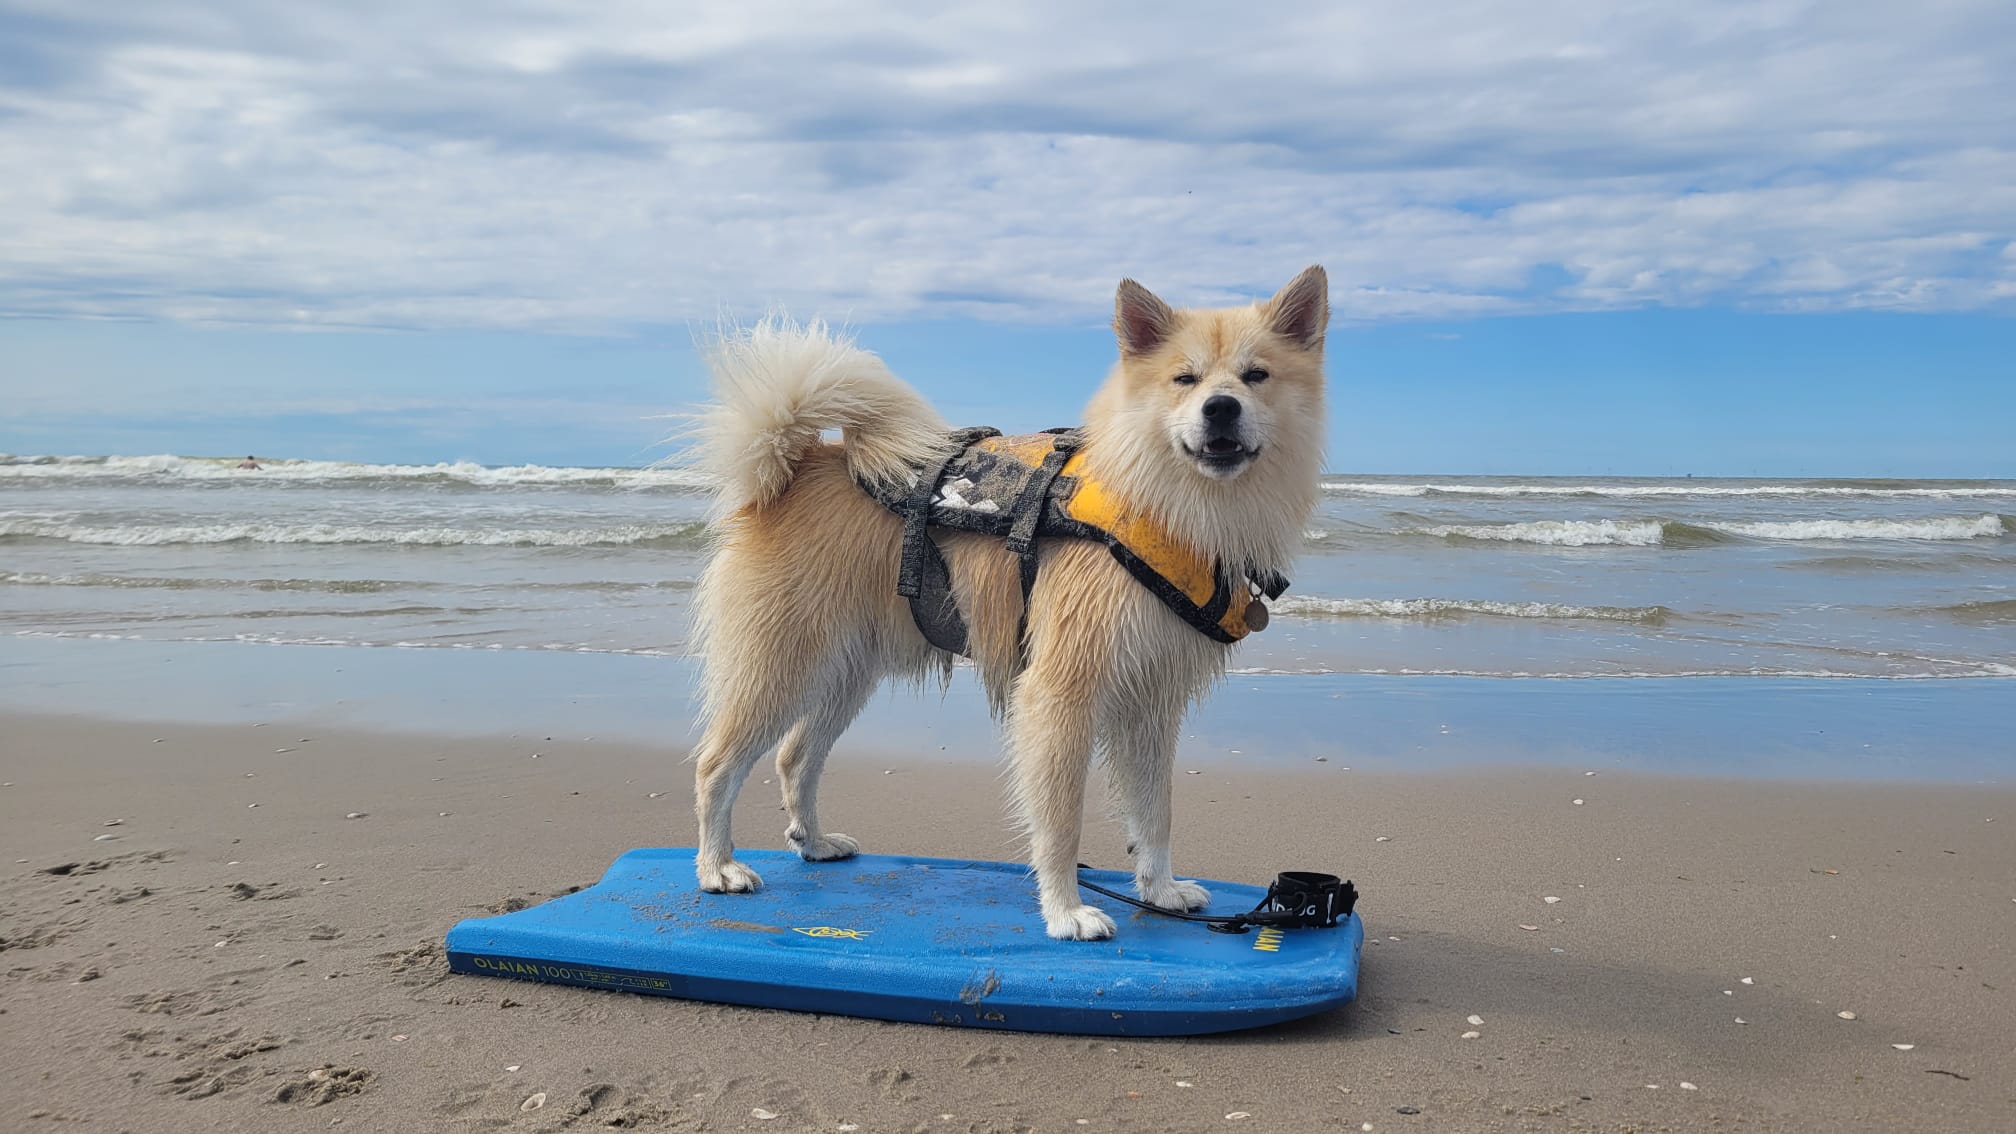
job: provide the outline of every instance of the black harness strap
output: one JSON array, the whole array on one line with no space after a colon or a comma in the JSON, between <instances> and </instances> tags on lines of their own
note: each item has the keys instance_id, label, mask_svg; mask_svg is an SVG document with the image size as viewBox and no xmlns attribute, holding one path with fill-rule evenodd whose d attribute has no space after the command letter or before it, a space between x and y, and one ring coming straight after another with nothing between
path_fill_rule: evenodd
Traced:
<instances>
[{"instance_id":1,"label":"black harness strap","mask_svg":"<svg viewBox=\"0 0 2016 1134\"><path fill-rule=\"evenodd\" d=\"M1214 574L1214 585L1212 593L1202 608L1199 616L1201 620L1215 627L1220 626L1224 617L1229 609L1236 588L1243 588L1245 584L1243 577L1236 583L1229 581L1221 566Z\"/></svg>"},{"instance_id":2,"label":"black harness strap","mask_svg":"<svg viewBox=\"0 0 2016 1134\"><path fill-rule=\"evenodd\" d=\"M1022 613L1018 630L1018 641L1026 645L1029 606L1039 567L1036 539L1039 526L1048 505L1051 490L1062 469L1079 447L1082 439L1074 430L1058 431L1053 447L1025 481L1014 506L1012 526L1004 541L1006 550L1017 557L1022 601Z\"/></svg>"},{"instance_id":3,"label":"black harness strap","mask_svg":"<svg viewBox=\"0 0 2016 1134\"><path fill-rule=\"evenodd\" d=\"M1037 573L1036 535L1053 485L1061 470L1078 448L1078 438L1072 434L1059 434L1054 446L1027 478L1014 506L1013 522L1005 541L1006 551L1018 557L1023 599L1026 607Z\"/></svg>"},{"instance_id":4,"label":"black harness strap","mask_svg":"<svg viewBox=\"0 0 2016 1134\"><path fill-rule=\"evenodd\" d=\"M903 532L896 592L909 601L915 623L933 645L963 656L966 651L966 628L952 599L948 568L937 545L929 533L931 514L938 486L947 468L966 448L981 439L999 435L999 430L987 426L954 431L944 456L921 470L914 488L903 504Z\"/></svg>"},{"instance_id":5,"label":"black harness strap","mask_svg":"<svg viewBox=\"0 0 2016 1134\"><path fill-rule=\"evenodd\" d=\"M1277 571L1263 569L1249 575L1253 584L1259 588L1269 601L1277 600L1290 586L1290 581Z\"/></svg>"},{"instance_id":6,"label":"black harness strap","mask_svg":"<svg viewBox=\"0 0 2016 1134\"><path fill-rule=\"evenodd\" d=\"M1237 640L1219 624L1218 620L1229 606L1231 593L1220 576L1205 607L1199 607L1179 588L1123 544L1111 541L1108 546L1111 554L1139 583L1157 597L1174 613L1194 629L1215 641L1230 645Z\"/></svg>"}]
</instances>

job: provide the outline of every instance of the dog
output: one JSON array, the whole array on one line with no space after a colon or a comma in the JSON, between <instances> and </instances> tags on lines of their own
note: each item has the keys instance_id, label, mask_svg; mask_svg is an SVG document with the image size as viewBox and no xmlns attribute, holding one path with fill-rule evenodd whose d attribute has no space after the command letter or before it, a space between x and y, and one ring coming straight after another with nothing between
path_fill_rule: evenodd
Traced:
<instances>
[{"instance_id":1,"label":"dog","mask_svg":"<svg viewBox=\"0 0 2016 1134\"><path fill-rule=\"evenodd\" d=\"M876 357L823 328L772 321L723 337L709 357L718 400L700 416L698 454L716 486L712 553L695 594L695 644L702 657L702 735L696 747L697 878L703 891L751 892L760 876L732 857L731 808L751 768L774 745L791 849L810 862L854 856L857 840L823 827L816 796L827 753L885 677L949 680L952 655L928 642L897 588L905 525L870 490L906 491L957 447L947 422ZM1095 941L1115 934L1114 920L1083 900L1075 879L1084 792L1095 750L1103 759L1133 857L1140 899L1165 909L1200 910L1210 901L1203 886L1174 877L1170 847L1174 752L1182 716L1223 673L1230 647L1187 623L1095 539L1041 539L1026 607L1017 564L1000 539L957 530L935 533L979 677L1007 736L1014 810L1026 836L1045 928L1051 938ZM1330 309L1325 271L1312 265L1268 300L1237 308L1178 311L1129 278L1119 285L1114 310L1119 359L1086 408L1075 463L1120 509L1230 572L1240 585L1288 567L1318 497L1324 430L1323 350Z\"/></svg>"}]
</instances>

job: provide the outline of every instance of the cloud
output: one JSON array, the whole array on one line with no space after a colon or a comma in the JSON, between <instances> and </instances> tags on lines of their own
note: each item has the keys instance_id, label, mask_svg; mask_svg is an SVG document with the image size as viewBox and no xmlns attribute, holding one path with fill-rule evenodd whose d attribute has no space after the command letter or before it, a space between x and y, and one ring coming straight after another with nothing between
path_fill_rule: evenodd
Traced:
<instances>
[{"instance_id":1,"label":"cloud","mask_svg":"<svg viewBox=\"0 0 2016 1134\"><path fill-rule=\"evenodd\" d=\"M1267 292L1308 261L1329 266L1340 316L1371 320L1715 303L1782 310L2010 310L2016 285L2016 73L2016 10L2006 4L1714 3L1663 6L1335 5L1289 16L1211 6L1030 3L948 12L931 5L566 3L299 6L163 0L146 6L0 5L0 314L321 327L517 327L594 332L783 306L867 322L954 314L1009 321L1100 322L1116 278L1132 274L1180 302L1215 302Z\"/></svg>"}]
</instances>

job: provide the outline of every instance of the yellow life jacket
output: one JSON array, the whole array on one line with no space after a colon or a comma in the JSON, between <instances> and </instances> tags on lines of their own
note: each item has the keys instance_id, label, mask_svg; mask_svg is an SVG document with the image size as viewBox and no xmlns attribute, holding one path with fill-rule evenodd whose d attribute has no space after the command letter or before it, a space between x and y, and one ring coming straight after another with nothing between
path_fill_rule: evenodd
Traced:
<instances>
[{"instance_id":1,"label":"yellow life jacket","mask_svg":"<svg viewBox=\"0 0 2016 1134\"><path fill-rule=\"evenodd\" d=\"M948 573L929 528L942 528L1003 537L1006 549L1019 557L1025 608L1036 575L1036 543L1043 538L1080 538L1102 542L1131 575L1195 630L1230 645L1267 624L1267 609L1254 590L1275 599L1289 583L1274 571L1229 567L1188 547L1150 517L1130 509L1087 472L1078 432L1069 429L1006 437L991 429L968 429L953 435L959 446L907 486L868 487L875 497L906 521L898 590L909 599L918 627L935 646L965 655L965 625L953 601Z\"/></svg>"}]
</instances>

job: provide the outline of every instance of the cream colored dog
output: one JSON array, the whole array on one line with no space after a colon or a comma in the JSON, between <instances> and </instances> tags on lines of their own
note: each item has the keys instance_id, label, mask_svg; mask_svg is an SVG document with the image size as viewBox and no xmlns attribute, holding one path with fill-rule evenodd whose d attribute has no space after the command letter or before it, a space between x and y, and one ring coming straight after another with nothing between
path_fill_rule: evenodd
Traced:
<instances>
[{"instance_id":1,"label":"cream colored dog","mask_svg":"<svg viewBox=\"0 0 2016 1134\"><path fill-rule=\"evenodd\" d=\"M914 482L917 470L949 451L948 424L874 356L813 328L766 323L721 343L711 362L720 402L704 416L702 456L719 481L718 546L696 593L696 638L704 654L704 733L697 747L698 881L705 891L753 891L761 879L732 857L731 806L752 765L775 744L790 846L808 861L848 858L859 850L855 839L822 828L815 797L827 753L884 677L946 676L953 658L924 640L896 586L902 523L860 485ZM1097 940L1115 933L1114 920L1081 898L1075 873L1087 770L1100 751L1133 849L1139 897L1161 907L1196 910L1210 900L1202 886L1173 877L1170 854L1173 761L1179 725L1188 706L1223 672L1228 648L1187 625L1094 541L1046 539L1025 625L1016 563L996 537L938 532L979 675L1009 736L1015 805L1028 836L1046 930L1052 938ZM1120 283L1115 310L1120 359L1085 411L1084 465L1124 504L1230 570L1286 569L1318 495L1324 412L1323 342L1329 314L1325 272L1312 266L1265 303L1222 310L1174 310L1131 279Z\"/></svg>"}]
</instances>

